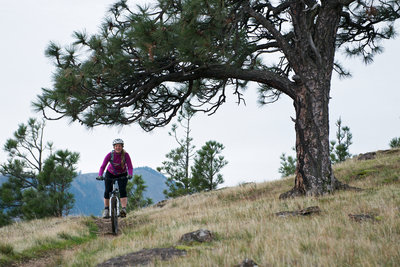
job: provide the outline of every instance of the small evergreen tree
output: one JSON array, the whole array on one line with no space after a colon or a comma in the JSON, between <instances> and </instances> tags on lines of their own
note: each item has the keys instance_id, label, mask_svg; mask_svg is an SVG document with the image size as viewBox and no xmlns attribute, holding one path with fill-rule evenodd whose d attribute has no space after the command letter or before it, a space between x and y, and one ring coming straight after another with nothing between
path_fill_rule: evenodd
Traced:
<instances>
[{"instance_id":1,"label":"small evergreen tree","mask_svg":"<svg viewBox=\"0 0 400 267\"><path fill-rule=\"evenodd\" d=\"M194 165L192 168L192 184L197 192L204 191L204 190L208 191L216 189L218 185L224 182L222 174L219 173L224 166L228 163L223 156L219 155L225 147L223 145L215 141L209 141L198 151L194 161Z\"/></svg>"},{"instance_id":2,"label":"small evergreen tree","mask_svg":"<svg viewBox=\"0 0 400 267\"><path fill-rule=\"evenodd\" d=\"M128 199L128 203L127 207L128 211L131 211L139 209L147 206L153 204L153 200L150 198L144 198L143 194L146 190L147 187L141 175L134 175L134 176L131 182L130 180L127 185Z\"/></svg>"},{"instance_id":3,"label":"small evergreen tree","mask_svg":"<svg viewBox=\"0 0 400 267\"><path fill-rule=\"evenodd\" d=\"M44 164L43 171L39 173L38 177L39 185L38 192L44 192L46 197L45 200L50 202L49 216L61 217L64 215L68 215L75 202L73 194L69 192L73 179L77 176L76 167L75 167L79 159L79 154L71 152L67 150L58 150L47 159Z\"/></svg>"},{"instance_id":4,"label":"small evergreen tree","mask_svg":"<svg viewBox=\"0 0 400 267\"><path fill-rule=\"evenodd\" d=\"M7 163L2 163L0 167L0 172L8 178L6 182L1 185L0 190L0 207L2 211L2 216L6 222L11 222L12 218L24 218L22 207L24 200L23 194L26 190L26 195L31 194L30 190L37 190L38 186L37 176L42 169L43 156L44 152L53 146L50 142L47 147L43 142L43 135L45 126L44 122L40 122L31 117L26 124L19 124L18 129L14 132L13 137L8 139L5 144L3 150L8 153L8 159Z\"/></svg>"},{"instance_id":5,"label":"small evergreen tree","mask_svg":"<svg viewBox=\"0 0 400 267\"><path fill-rule=\"evenodd\" d=\"M179 147L172 150L165 156L169 159L163 162L162 161L163 167L158 167L157 170L167 176L166 182L165 182L168 189L164 190L163 192L166 197L175 197L188 194L192 192L190 181L191 178L186 176L185 167L186 163L184 161L185 155L183 147Z\"/></svg>"},{"instance_id":6,"label":"small evergreen tree","mask_svg":"<svg viewBox=\"0 0 400 267\"><path fill-rule=\"evenodd\" d=\"M336 135L337 141L331 141L330 144L330 153L331 161L334 163L342 162L351 157L352 156L349 152L349 148L352 143L352 133L350 132L350 128L347 126L342 126L342 122L341 118L339 118L336 123L337 129Z\"/></svg>"},{"instance_id":7,"label":"small evergreen tree","mask_svg":"<svg viewBox=\"0 0 400 267\"><path fill-rule=\"evenodd\" d=\"M22 213L21 219L27 220L44 218L53 216L52 211L52 205L51 201L48 197L48 194L43 190L38 190L33 188L29 188L23 192L21 209Z\"/></svg>"},{"instance_id":8,"label":"small evergreen tree","mask_svg":"<svg viewBox=\"0 0 400 267\"><path fill-rule=\"evenodd\" d=\"M285 153L281 153L283 154L280 156L281 161L281 165L278 171L281 175L281 177L286 177L294 174L296 169L296 157L288 156L287 158Z\"/></svg>"},{"instance_id":9,"label":"small evergreen tree","mask_svg":"<svg viewBox=\"0 0 400 267\"><path fill-rule=\"evenodd\" d=\"M171 150L166 156L168 160L162 162L163 167L158 167L157 170L167 176L166 184L168 189L163 192L166 197L175 197L192 193L193 191L191 187L190 161L193 156L193 151L195 147L192 143L193 139L190 135L191 131L190 124L191 120L195 113L186 105L180 112L178 118L178 123L184 130L184 137L179 139L177 131L179 125L173 124L171 132L168 133L174 137L179 146L175 149Z\"/></svg>"},{"instance_id":10,"label":"small evergreen tree","mask_svg":"<svg viewBox=\"0 0 400 267\"><path fill-rule=\"evenodd\" d=\"M9 224L14 218L25 219L40 218L48 216L60 216L64 211L65 215L73 203L72 196L66 193L70 185L74 171L74 165L80 156L76 153L72 153L67 151L62 152L58 151L53 156L52 151L52 143L43 143L45 123L30 117L27 124L20 124L13 137L7 140L4 146L4 150L8 153L8 158L7 162L0 165L0 172L7 177L7 181L0 186L0 214L2 218L0 221L1 225ZM48 159L44 161L46 151L48 151ZM60 158L61 153L64 158ZM73 165L67 165L68 162ZM64 197L67 199L66 203Z\"/></svg>"},{"instance_id":11,"label":"small evergreen tree","mask_svg":"<svg viewBox=\"0 0 400 267\"><path fill-rule=\"evenodd\" d=\"M389 144L390 148L396 148L400 147L400 137L396 138L396 137L392 139L391 139Z\"/></svg>"}]
</instances>

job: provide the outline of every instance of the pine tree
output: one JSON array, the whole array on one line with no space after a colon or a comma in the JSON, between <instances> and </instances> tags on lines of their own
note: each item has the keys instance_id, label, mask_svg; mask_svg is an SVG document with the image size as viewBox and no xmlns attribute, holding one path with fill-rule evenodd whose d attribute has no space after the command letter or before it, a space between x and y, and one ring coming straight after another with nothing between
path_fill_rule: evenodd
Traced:
<instances>
[{"instance_id":1,"label":"pine tree","mask_svg":"<svg viewBox=\"0 0 400 267\"><path fill-rule=\"evenodd\" d=\"M128 203L127 207L128 211L131 211L139 209L150 205L153 204L153 200L151 198L147 198L145 199L143 194L146 190L147 187L141 175L134 175L133 180L127 184L128 199Z\"/></svg>"},{"instance_id":2,"label":"pine tree","mask_svg":"<svg viewBox=\"0 0 400 267\"><path fill-rule=\"evenodd\" d=\"M195 113L186 105L180 112L177 120L180 126L173 123L171 131L169 134L174 137L178 144L177 148L170 151L166 156L167 160L162 163L162 167L157 168L157 170L167 176L166 184L169 190L164 190L164 195L167 197L175 197L192 193L190 167L190 161L193 156L193 151L195 147L192 143L193 139L191 136L191 130L190 123ZM183 128L184 133L182 138L178 138L178 128Z\"/></svg>"},{"instance_id":3,"label":"pine tree","mask_svg":"<svg viewBox=\"0 0 400 267\"><path fill-rule=\"evenodd\" d=\"M397 137L391 139L389 144L390 148L396 148L400 147L400 137L395 138Z\"/></svg>"},{"instance_id":4,"label":"pine tree","mask_svg":"<svg viewBox=\"0 0 400 267\"><path fill-rule=\"evenodd\" d=\"M228 163L221 154L222 150L225 149L223 145L215 141L208 141L197 153L192 170L193 175L192 179L192 183L197 192L204 191L204 190L209 191L216 189L218 185L224 182L222 174L220 174L221 169L228 164Z\"/></svg>"},{"instance_id":5,"label":"pine tree","mask_svg":"<svg viewBox=\"0 0 400 267\"><path fill-rule=\"evenodd\" d=\"M349 148L352 143L352 133L350 132L350 128L347 126L342 126L342 122L341 118L339 118L336 123L337 128L336 137L337 141L331 141L330 144L330 156L333 163L337 163L342 162L351 157L351 155L349 152Z\"/></svg>"},{"instance_id":6,"label":"pine tree","mask_svg":"<svg viewBox=\"0 0 400 267\"><path fill-rule=\"evenodd\" d=\"M52 151L52 143L48 142L46 146L43 140L44 136L45 123L30 117L27 124L20 124L18 128L14 133L14 137L7 140L4 146L4 150L8 153L8 158L7 163L0 164L0 172L7 177L7 181L0 186L0 214L2 218L0 221L3 225L11 223L14 218L27 219L40 218L50 216L59 216L68 214L68 210L72 208L73 198L67 191L73 179L76 175L74 166L79 158L79 154L60 150L53 154ZM47 155L48 159L44 160Z\"/></svg>"},{"instance_id":7,"label":"pine tree","mask_svg":"<svg viewBox=\"0 0 400 267\"><path fill-rule=\"evenodd\" d=\"M67 150L57 150L54 154L50 155L46 160L44 164L43 171L39 173L38 177L39 185L38 192L44 192L46 197L41 200L46 201L44 200L50 201L49 216L60 217L68 215L75 202L73 194L69 192L73 179L77 176L76 165L79 159L79 154L71 152Z\"/></svg>"},{"instance_id":8,"label":"pine tree","mask_svg":"<svg viewBox=\"0 0 400 267\"><path fill-rule=\"evenodd\" d=\"M278 171L281 175L281 177L286 177L295 174L296 164L296 158L291 156L286 157L286 155L287 154L283 153L282 154L280 157L281 161L280 163L281 165Z\"/></svg>"},{"instance_id":9,"label":"pine tree","mask_svg":"<svg viewBox=\"0 0 400 267\"><path fill-rule=\"evenodd\" d=\"M8 158L7 163L2 163L0 167L0 172L9 179L0 186L0 209L2 213L2 217L6 218L5 221L10 222L14 218L24 218L24 213L22 209L24 202L24 195L32 194L31 190L36 191L39 185L37 177L42 168L44 154L46 150L51 150L52 144L48 142L47 146L44 144L43 139L45 124L44 122L40 122L33 118L29 118L27 124L19 124L18 128L14 133L12 138L8 138L4 146L4 151L8 153Z\"/></svg>"}]
</instances>

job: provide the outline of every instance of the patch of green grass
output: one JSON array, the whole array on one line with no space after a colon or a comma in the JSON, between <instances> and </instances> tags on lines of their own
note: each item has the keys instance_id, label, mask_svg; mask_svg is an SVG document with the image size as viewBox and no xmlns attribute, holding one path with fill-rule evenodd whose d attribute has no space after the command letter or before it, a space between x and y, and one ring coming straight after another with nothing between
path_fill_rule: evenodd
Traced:
<instances>
[{"instance_id":1,"label":"patch of green grass","mask_svg":"<svg viewBox=\"0 0 400 267\"><path fill-rule=\"evenodd\" d=\"M312 254L314 250L315 251L316 248L315 245L309 242L308 243L302 242L300 242L300 248L299 248L301 252L311 254Z\"/></svg>"},{"instance_id":2,"label":"patch of green grass","mask_svg":"<svg viewBox=\"0 0 400 267\"><path fill-rule=\"evenodd\" d=\"M208 219L207 218L203 218L197 219L199 218L195 218L193 219L192 220L192 224L195 225L207 225L208 221Z\"/></svg>"},{"instance_id":3,"label":"patch of green grass","mask_svg":"<svg viewBox=\"0 0 400 267\"><path fill-rule=\"evenodd\" d=\"M59 233L57 235L58 238L66 240L72 240L73 238L73 236L67 233L63 232Z\"/></svg>"},{"instance_id":4,"label":"patch of green grass","mask_svg":"<svg viewBox=\"0 0 400 267\"><path fill-rule=\"evenodd\" d=\"M191 246L185 245L179 245L175 246L175 249L187 251L189 251L195 249Z\"/></svg>"},{"instance_id":5,"label":"patch of green grass","mask_svg":"<svg viewBox=\"0 0 400 267\"><path fill-rule=\"evenodd\" d=\"M381 183L384 184L388 184L395 183L400 181L400 177L398 176L392 176L390 177L391 176L387 177L383 179L382 179Z\"/></svg>"},{"instance_id":6,"label":"patch of green grass","mask_svg":"<svg viewBox=\"0 0 400 267\"><path fill-rule=\"evenodd\" d=\"M0 242L0 253L4 255L10 255L14 254L14 251L13 246L12 246L8 244L1 244Z\"/></svg>"},{"instance_id":7,"label":"patch of green grass","mask_svg":"<svg viewBox=\"0 0 400 267\"><path fill-rule=\"evenodd\" d=\"M96 217L91 217L84 221L84 222L87 227L88 227L89 235L90 238L93 239L98 236L97 235L98 230L99 230L97 225L95 224L94 219L96 219Z\"/></svg>"},{"instance_id":8,"label":"patch of green grass","mask_svg":"<svg viewBox=\"0 0 400 267\"><path fill-rule=\"evenodd\" d=\"M360 179L364 179L369 176L372 175L378 171L374 169L363 169L365 170L360 170L355 172L351 177L351 179L355 179L356 180Z\"/></svg>"},{"instance_id":9,"label":"patch of green grass","mask_svg":"<svg viewBox=\"0 0 400 267\"><path fill-rule=\"evenodd\" d=\"M4 244L0 243L0 266L10 266L13 261L12 258L14 255L15 254L13 246L12 246L8 244Z\"/></svg>"}]
</instances>

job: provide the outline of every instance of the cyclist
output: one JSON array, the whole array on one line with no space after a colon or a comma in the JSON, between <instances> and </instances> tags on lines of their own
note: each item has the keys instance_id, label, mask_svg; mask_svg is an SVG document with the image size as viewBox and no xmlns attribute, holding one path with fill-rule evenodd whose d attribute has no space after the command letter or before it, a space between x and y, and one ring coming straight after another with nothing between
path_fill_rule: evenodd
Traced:
<instances>
[{"instance_id":1,"label":"cyclist","mask_svg":"<svg viewBox=\"0 0 400 267\"><path fill-rule=\"evenodd\" d=\"M112 189L113 182L112 179L123 177L132 178L133 170L131 159L128 153L124 149L124 141L119 138L112 141L113 150L105 156L104 160L100 168L97 179L102 179L103 173L107 166L105 177L104 206L102 217L105 218L109 218L109 205L110 201L109 196ZM127 196L127 192L126 188L127 184L127 179L118 179L119 192L120 192L121 207L120 216L125 217L126 216Z\"/></svg>"}]
</instances>

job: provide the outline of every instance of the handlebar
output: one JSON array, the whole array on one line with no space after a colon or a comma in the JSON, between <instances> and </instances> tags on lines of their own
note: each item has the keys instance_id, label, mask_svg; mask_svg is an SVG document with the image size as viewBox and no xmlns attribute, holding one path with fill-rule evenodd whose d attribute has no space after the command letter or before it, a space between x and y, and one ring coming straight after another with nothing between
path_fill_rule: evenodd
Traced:
<instances>
[{"instance_id":1,"label":"handlebar","mask_svg":"<svg viewBox=\"0 0 400 267\"><path fill-rule=\"evenodd\" d=\"M117 180L128 179L128 180L132 179L132 176L130 175L126 175L128 176L124 176L115 178L107 178L102 176L98 176L97 175L96 180L102 181L103 180Z\"/></svg>"}]
</instances>

